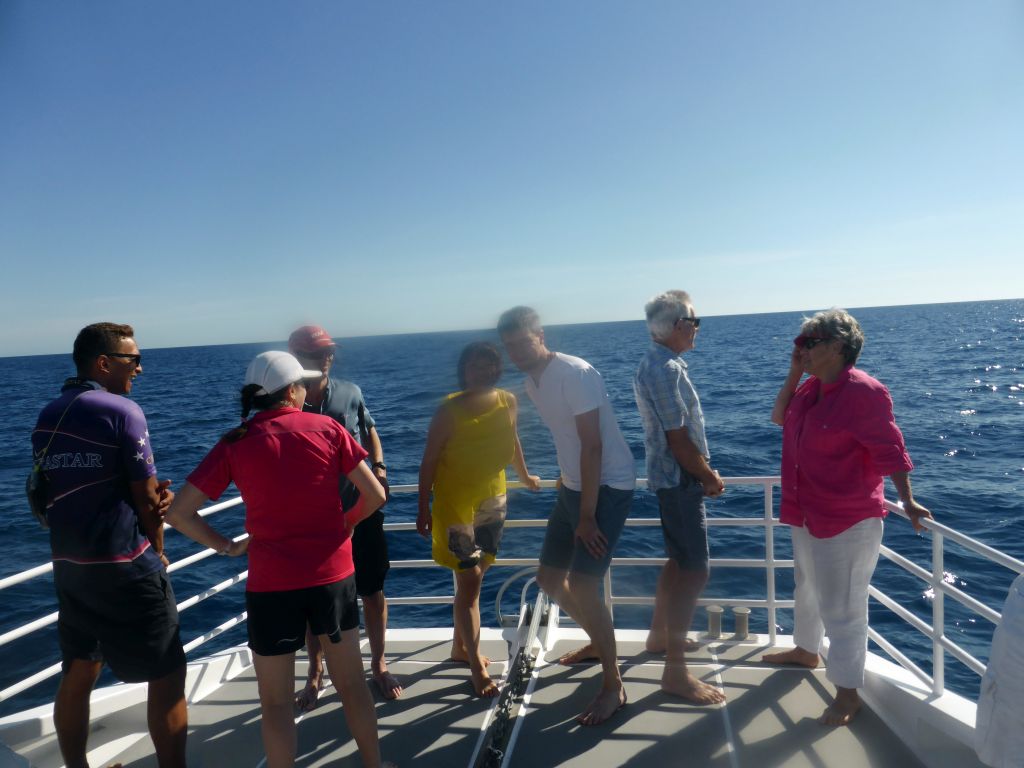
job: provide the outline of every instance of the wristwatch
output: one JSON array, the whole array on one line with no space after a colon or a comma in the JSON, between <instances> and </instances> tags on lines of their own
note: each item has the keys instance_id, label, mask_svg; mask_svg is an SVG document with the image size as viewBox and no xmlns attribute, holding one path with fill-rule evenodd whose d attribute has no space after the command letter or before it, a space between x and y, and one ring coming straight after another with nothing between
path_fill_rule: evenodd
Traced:
<instances>
[{"instance_id":1,"label":"wristwatch","mask_svg":"<svg viewBox=\"0 0 1024 768\"><path fill-rule=\"evenodd\" d=\"M386 474L387 468L386 464L382 461L376 461L371 464L371 469L378 469L383 470Z\"/></svg>"}]
</instances>

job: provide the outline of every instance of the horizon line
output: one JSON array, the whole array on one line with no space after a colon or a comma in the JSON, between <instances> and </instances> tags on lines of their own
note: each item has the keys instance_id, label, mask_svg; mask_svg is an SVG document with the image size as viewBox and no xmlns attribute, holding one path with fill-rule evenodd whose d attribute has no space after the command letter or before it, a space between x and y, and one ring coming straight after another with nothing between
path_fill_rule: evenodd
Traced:
<instances>
[{"instance_id":1,"label":"horizon line","mask_svg":"<svg viewBox=\"0 0 1024 768\"><path fill-rule=\"evenodd\" d=\"M846 311L923 306L936 306L971 303L986 303L1024 301L1024 296L1010 298L978 299L900 304L886 304L840 307ZM495 328L452 328L428 331L399 331L376 334L360 334L348 336L338 336L332 338L355 339L389 338L395 336L409 336L462 333L476 331L493 331ZM250 341L220 342L205 344L186 344L156 347L139 347L149 351L156 351L202 347L209 347L287 343L287 339L279 339ZM805 309L775 310L766 312L714 313L702 314L701 317L748 317L813 312L832 307L820 307L816 309ZM644 318L635 318L580 322L542 323L543 328L556 328L615 323L644 322ZM67 351L20 355L0 355L0 360L70 355L70 347Z\"/></svg>"}]
</instances>

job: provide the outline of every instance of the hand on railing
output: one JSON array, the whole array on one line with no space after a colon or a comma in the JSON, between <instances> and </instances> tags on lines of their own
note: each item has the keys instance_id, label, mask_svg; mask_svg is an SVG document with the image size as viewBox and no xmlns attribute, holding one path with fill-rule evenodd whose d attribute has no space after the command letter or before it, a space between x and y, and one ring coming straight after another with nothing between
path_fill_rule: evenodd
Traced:
<instances>
[{"instance_id":1,"label":"hand on railing","mask_svg":"<svg viewBox=\"0 0 1024 768\"><path fill-rule=\"evenodd\" d=\"M928 524L924 521L936 522L930 511L915 501L908 504L901 502L895 502L885 499L884 506L887 511L910 521L916 532L920 534L926 530L936 531L933 525ZM940 524L939 525L944 534L955 533ZM974 551L979 551L973 547L967 546Z\"/></svg>"},{"instance_id":2,"label":"hand on railing","mask_svg":"<svg viewBox=\"0 0 1024 768\"><path fill-rule=\"evenodd\" d=\"M914 528L919 533L926 529L921 522L923 518L931 520L934 519L930 511L912 499L903 505L903 509L909 518Z\"/></svg>"},{"instance_id":3,"label":"hand on railing","mask_svg":"<svg viewBox=\"0 0 1024 768\"><path fill-rule=\"evenodd\" d=\"M541 490L542 486L542 482L539 476L535 475L527 475L526 478L521 481L523 487L535 492Z\"/></svg>"},{"instance_id":4,"label":"hand on railing","mask_svg":"<svg viewBox=\"0 0 1024 768\"><path fill-rule=\"evenodd\" d=\"M223 550L219 554L231 557L236 557L244 555L247 553L250 537L247 536L240 540L234 540Z\"/></svg>"},{"instance_id":5,"label":"hand on railing","mask_svg":"<svg viewBox=\"0 0 1024 768\"><path fill-rule=\"evenodd\" d=\"M715 470L709 468L711 473L701 481L703 488L704 495L708 497L716 497L725 492L725 484L719 473Z\"/></svg>"}]
</instances>

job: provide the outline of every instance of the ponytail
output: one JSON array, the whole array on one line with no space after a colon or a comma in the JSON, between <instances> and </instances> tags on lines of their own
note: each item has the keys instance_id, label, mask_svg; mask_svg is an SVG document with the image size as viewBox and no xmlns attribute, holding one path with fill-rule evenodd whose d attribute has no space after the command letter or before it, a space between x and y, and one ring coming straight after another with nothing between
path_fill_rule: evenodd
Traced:
<instances>
[{"instance_id":1,"label":"ponytail","mask_svg":"<svg viewBox=\"0 0 1024 768\"><path fill-rule=\"evenodd\" d=\"M241 405L242 409L241 416L243 420L247 419L250 412L256 404L256 400L259 396L256 394L262 387L257 384L246 384L241 391Z\"/></svg>"},{"instance_id":2,"label":"ponytail","mask_svg":"<svg viewBox=\"0 0 1024 768\"><path fill-rule=\"evenodd\" d=\"M247 418L252 410L263 411L279 406L284 403L287 386L273 393L260 395L256 393L263 388L258 384L247 384L240 391L241 403L241 411L242 423L223 435L221 440L231 443L239 440L244 437L248 430Z\"/></svg>"}]
</instances>

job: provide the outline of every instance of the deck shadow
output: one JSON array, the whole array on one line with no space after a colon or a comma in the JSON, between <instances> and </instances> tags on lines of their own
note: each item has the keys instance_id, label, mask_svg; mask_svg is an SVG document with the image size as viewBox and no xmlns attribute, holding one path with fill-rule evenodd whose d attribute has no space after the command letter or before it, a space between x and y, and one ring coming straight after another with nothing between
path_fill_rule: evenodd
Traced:
<instances>
[{"instance_id":1,"label":"deck shadow","mask_svg":"<svg viewBox=\"0 0 1024 768\"><path fill-rule=\"evenodd\" d=\"M543 742L545 764L591 768L595 765L617 765L644 768L659 764L676 765L685 757L686 764L716 766L850 766L854 768L911 768L921 763L878 716L865 707L849 728L830 728L818 725L817 718L831 699L834 689L825 681L825 670L767 666L752 662L767 648L733 645L725 649L732 658L724 664L703 665L691 658L691 671L706 682L723 685L728 698L725 707L700 707L667 694L659 689L664 657L621 643L620 666L630 703L603 725L588 728L575 724L574 717L590 702L600 683L600 669L595 665L546 665L541 668L512 765L539 764L526 745L535 740ZM565 650L557 645L546 656L554 659Z\"/></svg>"},{"instance_id":2,"label":"deck shadow","mask_svg":"<svg viewBox=\"0 0 1024 768\"><path fill-rule=\"evenodd\" d=\"M419 764L452 765L467 764L480 735L480 726L493 702L473 696L468 669L464 665L449 663L429 665L395 661L389 665L403 681L404 691L402 698L378 702L377 708L378 729L383 757L402 765ZM332 689L329 696L323 697L319 706L299 724L300 754L296 766L358 765L355 744L344 721L340 699ZM499 661L491 665L494 676L499 678L504 668Z\"/></svg>"}]
</instances>

